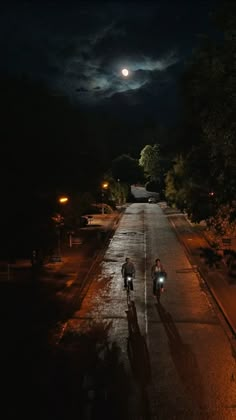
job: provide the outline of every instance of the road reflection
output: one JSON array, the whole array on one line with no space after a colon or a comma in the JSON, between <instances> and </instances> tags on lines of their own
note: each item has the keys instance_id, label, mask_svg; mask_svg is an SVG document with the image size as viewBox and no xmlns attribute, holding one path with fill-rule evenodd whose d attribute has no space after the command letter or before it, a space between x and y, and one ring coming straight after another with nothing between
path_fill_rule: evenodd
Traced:
<instances>
[{"instance_id":1,"label":"road reflection","mask_svg":"<svg viewBox=\"0 0 236 420\"><path fill-rule=\"evenodd\" d=\"M174 322L169 312L167 312L163 305L160 302L156 307L165 330L168 337L169 342L169 346L172 358L178 374L184 387L186 392L191 399L197 406L198 408L202 408L206 406L204 393L202 381L196 357L192 351L190 344L183 343L182 339Z\"/></svg>"},{"instance_id":2,"label":"road reflection","mask_svg":"<svg viewBox=\"0 0 236 420\"><path fill-rule=\"evenodd\" d=\"M127 343L127 350L130 363L134 378L137 384L138 384L140 397L139 399L140 403L140 407L137 407L139 419L143 419L147 420L151 418L147 389L148 384L151 382L151 372L149 354L146 342L144 336L141 334L138 322L136 309L134 301L132 301L128 304L128 308L126 312L127 316L128 324L128 331L129 333Z\"/></svg>"}]
</instances>

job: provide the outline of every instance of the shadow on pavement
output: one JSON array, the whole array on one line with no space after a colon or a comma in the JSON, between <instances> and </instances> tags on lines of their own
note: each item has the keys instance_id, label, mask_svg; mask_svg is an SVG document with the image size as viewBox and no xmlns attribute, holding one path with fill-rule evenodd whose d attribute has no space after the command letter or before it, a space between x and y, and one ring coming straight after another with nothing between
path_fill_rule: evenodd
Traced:
<instances>
[{"instance_id":1,"label":"shadow on pavement","mask_svg":"<svg viewBox=\"0 0 236 420\"><path fill-rule=\"evenodd\" d=\"M166 311L163 305L159 303L156 306L159 315L166 332L169 341L169 345L172 358L177 372L183 385L185 390L191 399L197 406L199 408L203 408L205 405L205 400L203 386L196 358L189 344L184 343L172 318L170 313Z\"/></svg>"},{"instance_id":2,"label":"shadow on pavement","mask_svg":"<svg viewBox=\"0 0 236 420\"><path fill-rule=\"evenodd\" d=\"M127 342L127 350L130 363L134 378L138 385L140 394L140 419L144 419L146 420L151 419L151 416L148 398L147 389L148 384L151 382L151 369L148 348L145 339L141 334L138 322L136 309L134 301L131 301L128 305L128 310L126 311L128 323L128 328L129 334Z\"/></svg>"}]
</instances>

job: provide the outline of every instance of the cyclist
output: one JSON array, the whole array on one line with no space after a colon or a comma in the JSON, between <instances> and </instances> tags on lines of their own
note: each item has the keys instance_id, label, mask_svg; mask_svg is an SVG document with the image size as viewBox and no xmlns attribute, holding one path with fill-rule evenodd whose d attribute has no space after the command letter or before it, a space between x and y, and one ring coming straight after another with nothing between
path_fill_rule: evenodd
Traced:
<instances>
[{"instance_id":1,"label":"cyclist","mask_svg":"<svg viewBox=\"0 0 236 420\"><path fill-rule=\"evenodd\" d=\"M160 276L161 272L166 278L166 273L164 267L159 258L158 257L155 261L155 263L151 268L151 276L153 283L153 293L155 296L156 292L156 280L158 276Z\"/></svg>"},{"instance_id":2,"label":"cyclist","mask_svg":"<svg viewBox=\"0 0 236 420\"><path fill-rule=\"evenodd\" d=\"M133 263L129 257L126 257L125 262L122 266L121 270L122 276L124 280L124 287L126 290L127 286L127 276L131 276L132 278L130 286L130 290L133 290L133 278L135 278L135 267Z\"/></svg>"}]
</instances>

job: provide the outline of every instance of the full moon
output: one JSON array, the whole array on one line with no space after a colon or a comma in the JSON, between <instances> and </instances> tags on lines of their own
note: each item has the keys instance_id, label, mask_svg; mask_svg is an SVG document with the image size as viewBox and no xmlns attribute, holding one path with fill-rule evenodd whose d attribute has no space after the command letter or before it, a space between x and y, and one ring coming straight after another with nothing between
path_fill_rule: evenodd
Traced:
<instances>
[{"instance_id":1,"label":"full moon","mask_svg":"<svg viewBox=\"0 0 236 420\"><path fill-rule=\"evenodd\" d=\"M122 69L122 72L123 76L127 77L129 73L130 72L126 69Z\"/></svg>"}]
</instances>

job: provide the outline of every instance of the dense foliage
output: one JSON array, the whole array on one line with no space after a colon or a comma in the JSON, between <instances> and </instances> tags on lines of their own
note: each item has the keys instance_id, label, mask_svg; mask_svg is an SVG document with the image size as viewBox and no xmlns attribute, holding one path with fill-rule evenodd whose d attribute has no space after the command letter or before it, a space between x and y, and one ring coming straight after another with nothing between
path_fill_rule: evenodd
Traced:
<instances>
[{"instance_id":1,"label":"dense foliage","mask_svg":"<svg viewBox=\"0 0 236 420\"><path fill-rule=\"evenodd\" d=\"M176 158L175 162L166 177L166 195L171 204L185 209L193 221L208 220L212 222L214 216L219 221L219 215L224 213L220 209L229 208L231 216L229 221L231 224L234 213L234 202L236 194L236 148L235 144L236 130L235 114L236 110L236 87L235 83L236 65L236 40L235 36L236 18L236 8L235 3L225 2L221 9L214 17L218 34L215 40L206 39L193 56L191 63L187 67L183 81L183 95L185 102L185 116L183 140L184 148L182 158ZM222 217L222 226L225 222Z\"/></svg>"},{"instance_id":2,"label":"dense foliage","mask_svg":"<svg viewBox=\"0 0 236 420\"><path fill-rule=\"evenodd\" d=\"M114 179L119 180L128 184L132 184L136 183L144 181L143 180L143 173L142 169L139 165L138 160L133 158L126 154L122 154L124 155L119 156L112 161L111 171Z\"/></svg>"}]
</instances>

